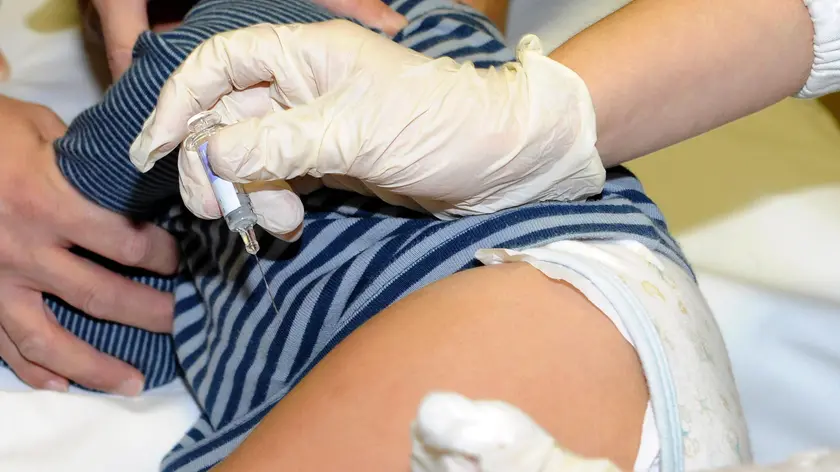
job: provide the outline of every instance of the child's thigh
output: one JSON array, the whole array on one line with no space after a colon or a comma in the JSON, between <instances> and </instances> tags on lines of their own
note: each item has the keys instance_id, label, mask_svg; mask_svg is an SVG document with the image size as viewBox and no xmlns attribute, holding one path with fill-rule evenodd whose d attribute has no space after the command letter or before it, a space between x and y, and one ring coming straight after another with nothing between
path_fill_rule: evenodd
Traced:
<instances>
[{"instance_id":1,"label":"child's thigh","mask_svg":"<svg viewBox=\"0 0 840 472\"><path fill-rule=\"evenodd\" d=\"M407 470L410 453L409 426L422 397L432 390L450 390L475 398L502 399L520 407L565 446L584 455L605 456L630 470L636 457L648 393L638 355L607 317L571 286L548 278L527 264L515 263L474 269L456 274L419 290L386 309L342 341L281 401L223 467L246 470L351 470L384 471Z\"/></svg>"}]
</instances>

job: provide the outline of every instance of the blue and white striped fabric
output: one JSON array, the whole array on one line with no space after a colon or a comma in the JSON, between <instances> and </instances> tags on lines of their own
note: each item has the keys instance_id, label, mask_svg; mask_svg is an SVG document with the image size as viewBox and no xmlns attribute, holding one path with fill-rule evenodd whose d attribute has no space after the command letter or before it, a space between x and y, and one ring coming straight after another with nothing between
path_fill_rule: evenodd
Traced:
<instances>
[{"instance_id":1,"label":"blue and white striped fabric","mask_svg":"<svg viewBox=\"0 0 840 472\"><path fill-rule=\"evenodd\" d=\"M122 270L127 276L161 289L174 290L177 302L174 338L88 318L55 298L46 297L61 324L87 342L138 367L147 377L147 387L157 386L183 374L202 408L203 416L162 464L165 471L206 470L230 453L274 405L336 344L368 319L407 294L454 273L478 265L473 256L478 248L524 248L561 240L635 240L689 269L655 205L646 197L638 181L624 169L610 171L603 194L586 202L537 204L493 214L444 222L369 198L334 190L321 190L305 198L306 218L302 240L291 245L263 235L261 260L267 269L271 295L282 312L276 317L253 260L221 221L203 221L192 216L179 205L175 156L163 160L148 174L137 173L128 160L128 147L155 104L158 92L170 72L202 41L216 33L262 22L281 23L322 21L332 16L306 0L205 0L193 9L179 29L162 34L144 33L137 42L134 65L109 92L102 103L82 114L56 146L62 171L83 194L103 206L131 216L156 219L179 239L184 260L177 278L169 279ZM495 66L514 58L487 19L470 9L441 0L394 0L391 5L410 19L410 25L394 39L425 54L472 61L481 66Z\"/></svg>"}]
</instances>

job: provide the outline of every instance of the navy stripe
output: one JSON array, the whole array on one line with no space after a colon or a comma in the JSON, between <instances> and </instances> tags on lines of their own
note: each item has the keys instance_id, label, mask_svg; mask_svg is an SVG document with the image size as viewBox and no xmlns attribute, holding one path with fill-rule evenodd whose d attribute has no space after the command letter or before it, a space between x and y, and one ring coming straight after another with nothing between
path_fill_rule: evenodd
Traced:
<instances>
[{"instance_id":1,"label":"navy stripe","mask_svg":"<svg viewBox=\"0 0 840 472\"><path fill-rule=\"evenodd\" d=\"M82 113L71 125L65 137L56 142L60 168L69 181L93 202L126 215L154 219L177 236L182 252L182 267L177 278L165 278L118 269L129 278L176 294L175 333L172 337L89 318L52 296L45 299L61 325L93 346L137 366L146 376L147 386L161 385L182 374L202 409L201 419L164 461L163 470L177 472L206 470L225 457L317 362L357 327L407 294L451 274L476 266L474 250L487 247L525 248L560 240L635 240L690 270L656 206L649 200L637 179L627 169L610 169L602 196L584 202L535 204L494 214L443 222L406 209L393 207L375 199L325 188L302 198L307 212L302 239L292 245L261 234L261 257L270 291L260 282L253 258L245 254L237 236L230 233L223 222L196 220L178 203L177 164L174 154L163 159L147 174L138 173L127 159L128 147L151 111L164 80L200 42L219 32L263 22L278 23L321 21L332 17L309 0L203 0L187 16L181 27L163 34L144 33L137 42L134 64L106 95L102 103ZM395 0L388 3L408 16L409 24L394 40L425 54L445 54L461 62L472 61L478 67L496 67L513 58L513 52L503 46L501 34L483 17L465 6L453 6L445 0ZM275 317L268 296L276 301L282 315Z\"/></svg>"}]
</instances>

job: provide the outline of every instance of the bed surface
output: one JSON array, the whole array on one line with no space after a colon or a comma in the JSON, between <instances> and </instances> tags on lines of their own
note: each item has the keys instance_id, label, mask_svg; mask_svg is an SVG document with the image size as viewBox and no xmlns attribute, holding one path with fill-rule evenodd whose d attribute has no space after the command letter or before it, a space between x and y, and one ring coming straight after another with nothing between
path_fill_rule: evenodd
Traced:
<instances>
[{"instance_id":1,"label":"bed surface","mask_svg":"<svg viewBox=\"0 0 840 472\"><path fill-rule=\"evenodd\" d=\"M790 101L666 151L642 159L631 166L661 207L697 270L702 288L718 318L728 345L751 431L754 452L759 461L776 461L798 450L840 445L840 381L840 266L840 144L840 128L818 103ZM6 370L0 373L0 470L29 471L152 471L160 456L187 430L199 411L182 385L174 384L134 400L77 392L70 395L29 391ZM87 61L71 14L60 5L72 0L0 0L0 46L12 66L10 82L0 84L0 93L49 105L67 121L99 98L101 91ZM552 46L621 4L621 0L554 2L550 0L513 0L509 30L513 38L526 31L537 31ZM30 16L49 3L59 15Z\"/></svg>"}]
</instances>

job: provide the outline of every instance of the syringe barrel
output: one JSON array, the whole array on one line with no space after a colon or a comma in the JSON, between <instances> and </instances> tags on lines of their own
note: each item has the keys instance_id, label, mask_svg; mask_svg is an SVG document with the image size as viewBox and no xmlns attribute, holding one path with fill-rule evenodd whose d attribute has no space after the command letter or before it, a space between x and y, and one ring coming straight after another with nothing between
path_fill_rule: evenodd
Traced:
<instances>
[{"instance_id":1,"label":"syringe barrel","mask_svg":"<svg viewBox=\"0 0 840 472\"><path fill-rule=\"evenodd\" d=\"M196 152L199 156L225 220L230 230L241 233L253 227L257 221L250 199L240 186L220 178L213 172L209 164L207 153L207 148L210 137L224 127L218 114L212 111L206 111L196 115L188 121L188 125L191 132L184 144L188 150Z\"/></svg>"}]
</instances>

